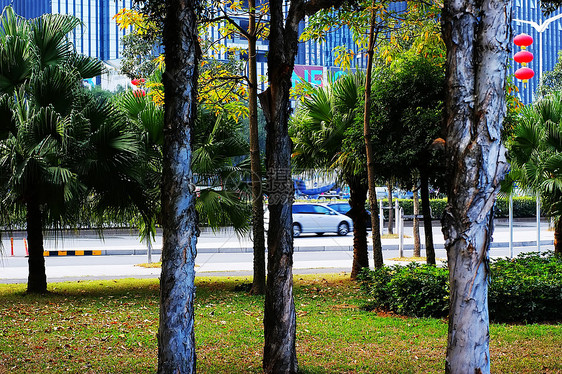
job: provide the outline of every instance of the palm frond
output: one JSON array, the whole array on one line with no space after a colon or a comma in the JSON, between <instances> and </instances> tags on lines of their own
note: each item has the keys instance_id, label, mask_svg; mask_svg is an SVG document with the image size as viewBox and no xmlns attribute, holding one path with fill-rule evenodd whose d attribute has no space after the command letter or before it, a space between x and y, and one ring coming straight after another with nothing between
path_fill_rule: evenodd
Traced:
<instances>
[{"instance_id":1,"label":"palm frond","mask_svg":"<svg viewBox=\"0 0 562 374\"><path fill-rule=\"evenodd\" d=\"M102 61L95 58L89 56L83 55L73 52L70 56L68 60L68 66L74 68L78 73L82 79L86 79L95 77L100 75L104 73L106 69Z\"/></svg>"},{"instance_id":2,"label":"palm frond","mask_svg":"<svg viewBox=\"0 0 562 374\"><path fill-rule=\"evenodd\" d=\"M61 66L57 65L55 66L48 66L42 70L34 74L31 79L30 85L30 90L34 99L39 106L45 107L52 105L56 111L64 115L70 114L74 104L70 98L74 96L75 92L81 88L80 83L80 77L74 72Z\"/></svg>"},{"instance_id":3,"label":"palm frond","mask_svg":"<svg viewBox=\"0 0 562 374\"><path fill-rule=\"evenodd\" d=\"M24 83L31 75L34 65L33 47L29 41L18 36L14 36L8 35L0 44L0 92L12 93L19 85Z\"/></svg>"},{"instance_id":4,"label":"palm frond","mask_svg":"<svg viewBox=\"0 0 562 374\"><path fill-rule=\"evenodd\" d=\"M69 33L82 23L80 19L71 15L61 14L45 14L29 21L31 26L34 43L38 47L39 53L40 67L45 67L59 64L67 61L73 51L73 46L67 39L67 34Z\"/></svg>"}]
</instances>

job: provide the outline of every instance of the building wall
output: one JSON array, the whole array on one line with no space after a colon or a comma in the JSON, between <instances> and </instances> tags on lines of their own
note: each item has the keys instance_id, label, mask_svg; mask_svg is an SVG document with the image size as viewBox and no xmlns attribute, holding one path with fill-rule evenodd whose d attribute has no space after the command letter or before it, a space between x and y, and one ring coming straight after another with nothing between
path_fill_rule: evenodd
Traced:
<instances>
[{"instance_id":1,"label":"building wall","mask_svg":"<svg viewBox=\"0 0 562 374\"><path fill-rule=\"evenodd\" d=\"M122 48L121 37L127 32L119 29L113 18L121 8L131 8L133 0L0 0L0 9L11 4L17 13L27 18L33 18L45 13L57 13L74 15L83 21L83 26L78 27L71 36L78 52L107 61L119 60ZM534 21L540 25L547 19L562 12L558 11L547 17L542 14L538 0L514 0L513 9L513 35L523 32L532 35L535 41L528 50L535 54L535 60L528 65L537 75L525 85L514 78L519 89L520 99L525 103L530 103L534 99L540 73L539 60L539 34L531 25L514 20ZM365 66L364 54L358 52L350 32L345 26L327 35L325 43L307 42L301 44L294 64L313 67L323 66L325 71L335 71L333 49L339 45L344 45L355 52L357 57L351 66L361 68ZM542 34L543 57L543 71L551 70L557 61L559 52L562 48L562 18L551 23ZM266 76L267 72L267 60L266 55L268 47L267 41L258 42L258 74ZM223 40L223 44L245 46L245 41L240 39ZM511 59L509 70L511 75L521 66ZM218 27L209 31L209 37L213 39L218 38ZM520 49L513 45L512 56ZM240 18L238 22L242 24L248 20ZM303 22L300 28L305 28Z\"/></svg>"},{"instance_id":2,"label":"building wall","mask_svg":"<svg viewBox=\"0 0 562 374\"><path fill-rule=\"evenodd\" d=\"M79 53L85 54L105 61L119 59L122 48L121 38L127 30L120 30L113 18L121 8L131 8L133 0L0 0L1 9L8 5L12 5L16 13L26 18L34 18L46 13L54 13L74 15L82 21L83 25L77 27L71 34L71 40Z\"/></svg>"},{"instance_id":3,"label":"building wall","mask_svg":"<svg viewBox=\"0 0 562 374\"><path fill-rule=\"evenodd\" d=\"M540 25L546 20L557 15L562 13L562 11L557 11L548 16L544 16L540 8L539 0L514 0L513 13L513 36L523 33L531 35L534 40L533 44L526 49L533 53L536 58L527 66L535 71L535 77L525 85L517 79L513 78L519 90L520 99L526 104L532 102L535 97L535 92L539 82L540 68L540 37L538 32L529 24L516 20L532 21ZM548 27L542 34L542 47L543 71L547 71L552 70L558 59L558 54L562 47L562 17L550 23ZM510 73L513 74L521 65L511 59ZM513 44L512 49L512 56L521 49Z\"/></svg>"},{"instance_id":4,"label":"building wall","mask_svg":"<svg viewBox=\"0 0 562 374\"><path fill-rule=\"evenodd\" d=\"M2 9L7 6L11 5L16 13L23 16L27 18L34 18L46 13L51 13L51 0L31 0L33 1L25 0L0 0L0 8Z\"/></svg>"}]
</instances>

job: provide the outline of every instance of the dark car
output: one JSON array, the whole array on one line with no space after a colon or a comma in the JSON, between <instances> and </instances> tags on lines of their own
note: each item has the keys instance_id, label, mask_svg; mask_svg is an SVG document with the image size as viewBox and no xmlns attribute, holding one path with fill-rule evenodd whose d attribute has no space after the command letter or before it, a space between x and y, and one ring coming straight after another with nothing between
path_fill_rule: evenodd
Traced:
<instances>
[{"instance_id":1,"label":"dark car","mask_svg":"<svg viewBox=\"0 0 562 374\"><path fill-rule=\"evenodd\" d=\"M351 209L351 207L349 203L345 202L336 202L332 203L328 203L327 206L333 209L342 214L344 214L351 218L349 212ZM366 221L366 225L368 230L372 229L371 228L371 214L369 210L367 210L368 217Z\"/></svg>"}]
</instances>

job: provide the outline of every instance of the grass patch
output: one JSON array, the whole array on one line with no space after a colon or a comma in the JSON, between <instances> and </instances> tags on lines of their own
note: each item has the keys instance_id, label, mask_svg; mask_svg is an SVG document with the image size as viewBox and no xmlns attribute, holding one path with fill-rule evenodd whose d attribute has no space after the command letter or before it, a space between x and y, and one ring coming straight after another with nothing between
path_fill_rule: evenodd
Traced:
<instances>
[{"instance_id":1,"label":"grass patch","mask_svg":"<svg viewBox=\"0 0 562 374\"><path fill-rule=\"evenodd\" d=\"M151 263L144 263L136 264L135 266L139 267L148 268L161 268L162 263L160 262L153 262Z\"/></svg>"},{"instance_id":2,"label":"grass patch","mask_svg":"<svg viewBox=\"0 0 562 374\"><path fill-rule=\"evenodd\" d=\"M138 373L155 372L157 367L158 293L158 280L127 280L54 283L49 286L50 294L45 296L25 295L25 285L0 285L0 373ZM443 373L447 323L443 320L428 318L406 318L362 310L367 301L355 283L340 275L304 275L295 277L294 293L297 312L297 350L302 373ZM263 347L263 297L252 296L236 290L251 280L243 277L197 278L196 316L197 366L199 373L260 373ZM491 325L491 350L492 370L496 373L513 373L562 372L562 325Z\"/></svg>"},{"instance_id":3,"label":"grass patch","mask_svg":"<svg viewBox=\"0 0 562 374\"><path fill-rule=\"evenodd\" d=\"M384 234L380 236L382 237L380 238L385 239L399 239L399 235L397 234ZM407 235L403 235L403 238L411 238L411 236Z\"/></svg>"},{"instance_id":4,"label":"grass patch","mask_svg":"<svg viewBox=\"0 0 562 374\"><path fill-rule=\"evenodd\" d=\"M424 262L424 264L427 260L427 258L425 257L417 257L411 256L413 257L399 257L389 258L388 260L392 261L411 262ZM445 261L444 259L440 258L436 258L436 261Z\"/></svg>"}]
</instances>

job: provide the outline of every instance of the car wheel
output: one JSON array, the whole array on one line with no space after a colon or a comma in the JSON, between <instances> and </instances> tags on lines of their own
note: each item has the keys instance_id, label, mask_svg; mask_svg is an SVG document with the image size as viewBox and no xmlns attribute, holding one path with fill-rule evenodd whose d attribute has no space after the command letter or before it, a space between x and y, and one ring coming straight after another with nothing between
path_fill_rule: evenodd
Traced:
<instances>
[{"instance_id":1,"label":"car wheel","mask_svg":"<svg viewBox=\"0 0 562 374\"><path fill-rule=\"evenodd\" d=\"M296 223L294 223L293 226L293 237L297 237L301 235L302 231L300 224Z\"/></svg>"},{"instance_id":2,"label":"car wheel","mask_svg":"<svg viewBox=\"0 0 562 374\"><path fill-rule=\"evenodd\" d=\"M346 236L349 232L349 227L348 223L344 222L341 222L338 226L337 230L337 234L341 236Z\"/></svg>"}]
</instances>

